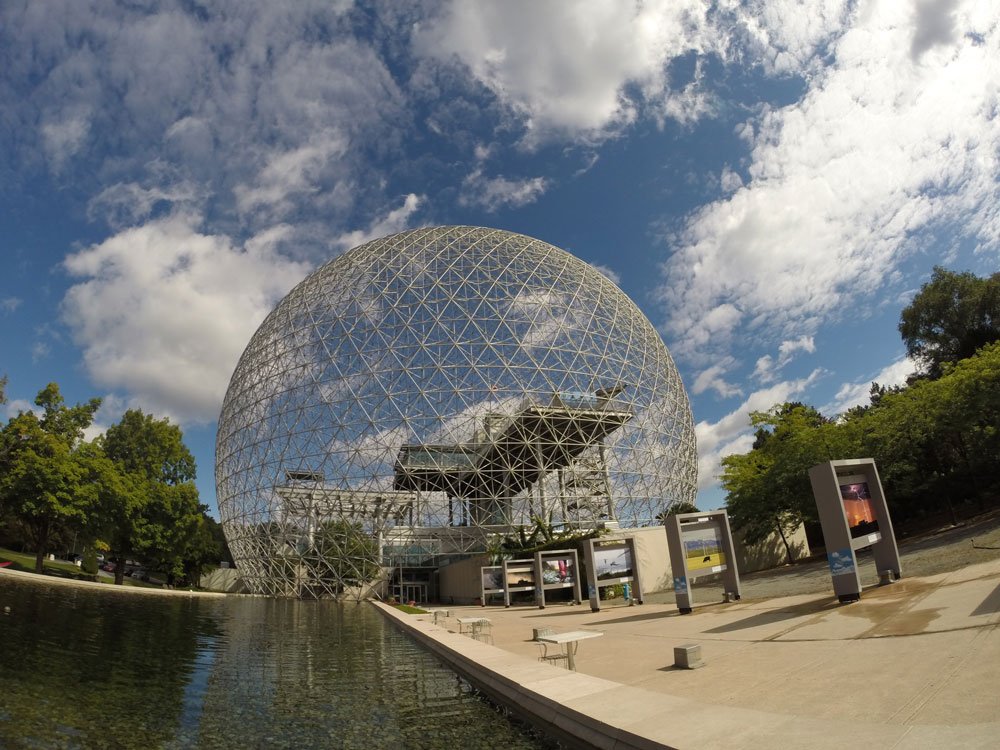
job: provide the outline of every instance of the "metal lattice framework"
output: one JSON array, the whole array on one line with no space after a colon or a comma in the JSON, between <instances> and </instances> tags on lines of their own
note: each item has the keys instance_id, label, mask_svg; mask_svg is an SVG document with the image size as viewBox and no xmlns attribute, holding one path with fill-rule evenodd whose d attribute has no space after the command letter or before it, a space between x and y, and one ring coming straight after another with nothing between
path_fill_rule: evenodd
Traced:
<instances>
[{"instance_id":1,"label":"metal lattice framework","mask_svg":"<svg viewBox=\"0 0 1000 750\"><path fill-rule=\"evenodd\" d=\"M687 395L665 345L638 307L603 274L562 250L535 239L504 231L472 227L438 227L411 231L371 241L336 258L301 282L262 323L241 358L227 392L218 428L216 478L222 524L241 577L253 592L282 596L364 596L395 567L420 566L484 551L493 535L544 521L557 527L589 529L612 520L624 527L651 524L675 502L695 500L697 470L693 422Z\"/></svg>"}]
</instances>

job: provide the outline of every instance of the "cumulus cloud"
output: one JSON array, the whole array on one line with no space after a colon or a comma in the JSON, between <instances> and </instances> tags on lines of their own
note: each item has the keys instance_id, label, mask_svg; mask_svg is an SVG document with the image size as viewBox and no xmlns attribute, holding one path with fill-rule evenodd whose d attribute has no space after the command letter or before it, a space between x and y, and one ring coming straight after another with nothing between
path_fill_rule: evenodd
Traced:
<instances>
[{"instance_id":1,"label":"cumulus cloud","mask_svg":"<svg viewBox=\"0 0 1000 750\"><path fill-rule=\"evenodd\" d=\"M763 383L769 383L775 381L778 377L780 370L786 366L801 351L809 353L815 352L815 345L813 336L803 336L796 339L782 341L779 346L777 361L769 355L765 355L759 358L756 363L753 377Z\"/></svg>"},{"instance_id":2,"label":"cumulus cloud","mask_svg":"<svg viewBox=\"0 0 1000 750\"><path fill-rule=\"evenodd\" d=\"M837 37L851 17L855 4L849 0L769 0L765 2L745 3L738 0L724 0L719 5L721 26L727 19L730 32L735 38L734 46L749 59L761 63L767 73L773 75L799 74L814 71L821 65L824 50Z\"/></svg>"},{"instance_id":3,"label":"cumulus cloud","mask_svg":"<svg viewBox=\"0 0 1000 750\"><path fill-rule=\"evenodd\" d=\"M13 418L23 413L38 413L39 409L35 404L23 399L10 399L5 403L0 405L0 411L2 411L6 420Z\"/></svg>"},{"instance_id":4,"label":"cumulus cloud","mask_svg":"<svg viewBox=\"0 0 1000 750\"><path fill-rule=\"evenodd\" d=\"M366 229L349 232L338 237L334 242L334 246L344 250L353 248L374 239L403 231L409 228L409 220L422 204L422 198L414 194L410 194L405 197L403 204L399 207L388 211L384 216L376 217Z\"/></svg>"},{"instance_id":5,"label":"cumulus cloud","mask_svg":"<svg viewBox=\"0 0 1000 750\"><path fill-rule=\"evenodd\" d=\"M911 46L911 56L914 61L918 61L923 53L938 45L947 46L953 44L956 40L956 33L954 13L957 7L957 0L917 0L915 7L915 26Z\"/></svg>"},{"instance_id":6,"label":"cumulus cloud","mask_svg":"<svg viewBox=\"0 0 1000 750\"><path fill-rule=\"evenodd\" d=\"M57 0L48 4L26 3L5 10L0 44L4 49L5 76L0 77L0 117L7 124L0 136L22 162L39 161L97 196L91 201L91 217L107 217L113 230L147 221L158 203L190 203L210 221L238 221L252 234L294 215L297 220L350 221L356 205L383 199L384 182L372 170L368 148L387 153L399 147L401 129L408 124L404 96L376 49L357 38L348 16L351 3L310 0L288 4L258 2L197 7L175 0L147 5Z\"/></svg>"},{"instance_id":7,"label":"cumulus cloud","mask_svg":"<svg viewBox=\"0 0 1000 750\"><path fill-rule=\"evenodd\" d=\"M753 435L749 420L750 412L768 410L776 404L788 401L800 395L822 375L822 370L814 370L808 377L781 382L754 392L737 408L715 422L700 421L695 427L699 459L699 491L718 486L718 478L721 471L721 459L728 455L747 452L752 446Z\"/></svg>"},{"instance_id":8,"label":"cumulus cloud","mask_svg":"<svg viewBox=\"0 0 1000 750\"><path fill-rule=\"evenodd\" d=\"M945 230L969 237L985 250L1000 246L997 179L1000 130L996 88L982 84L1000 78L1000 31L996 16L972 1L957 5L951 15L957 32L925 49L917 65L910 56L911 39L921 32L905 4L879 3L848 17L848 27L828 42L832 64L816 73L802 99L783 108L766 108L748 124L752 146L748 182L733 193L694 212L673 239L677 250L668 260L661 298L669 312L666 326L676 354L703 363L727 352L736 336L764 345L795 335L808 335L845 313L862 314L868 305L856 303L874 298L907 255L919 249L915 234ZM829 35L802 31L809 48ZM842 18L838 4L829 3L831 17Z\"/></svg>"},{"instance_id":9,"label":"cumulus cloud","mask_svg":"<svg viewBox=\"0 0 1000 750\"><path fill-rule=\"evenodd\" d=\"M688 121L705 112L705 99L698 87L699 78L673 87L667 66L677 57L711 48L719 39L707 22L708 5L696 1L635 3L629 8L614 0L539 3L522 0L515 2L484 4L450 2L438 18L424 23L414 38L415 50L426 57L459 62L513 111L524 117L530 140L560 137L599 139L634 121L642 104L652 103L651 111Z\"/></svg>"},{"instance_id":10,"label":"cumulus cloud","mask_svg":"<svg viewBox=\"0 0 1000 750\"><path fill-rule=\"evenodd\" d=\"M490 212L494 212L502 208L516 208L534 202L544 193L548 185L548 181L541 177L513 180L502 176L486 177L480 167L467 176L463 181L459 204L467 206L478 206Z\"/></svg>"},{"instance_id":11,"label":"cumulus cloud","mask_svg":"<svg viewBox=\"0 0 1000 750\"><path fill-rule=\"evenodd\" d=\"M735 365L735 360L730 357L700 372L696 377L690 389L693 394L698 395L710 389L715 391L720 397L725 398L742 394L742 390L737 385L727 382L723 376L728 371Z\"/></svg>"},{"instance_id":12,"label":"cumulus cloud","mask_svg":"<svg viewBox=\"0 0 1000 750\"><path fill-rule=\"evenodd\" d=\"M916 362L905 356L894 361L867 379L860 382L844 383L838 390L832 402L821 407L820 411L831 416L842 413L856 406L870 404L870 389L873 381L882 386L891 387L905 384L908 377L917 371Z\"/></svg>"},{"instance_id":13,"label":"cumulus cloud","mask_svg":"<svg viewBox=\"0 0 1000 750\"><path fill-rule=\"evenodd\" d=\"M126 392L134 404L184 423L207 422L216 418L229 379L245 344L271 307L310 270L305 263L292 262L274 251L280 230L253 238L238 248L227 237L200 233L196 217L176 215L123 231L98 244L69 256L64 265L69 274L82 280L70 288L62 303L62 315L83 352L86 371L97 385Z\"/></svg>"},{"instance_id":14,"label":"cumulus cloud","mask_svg":"<svg viewBox=\"0 0 1000 750\"><path fill-rule=\"evenodd\" d=\"M172 183L167 179L160 184L152 184L145 186L133 181L127 182L117 182L104 189L88 202L88 217L92 219L103 219L111 226L119 229L140 223L150 218L156 206L192 208L198 206L204 197L203 191L194 183L183 180Z\"/></svg>"}]
</instances>

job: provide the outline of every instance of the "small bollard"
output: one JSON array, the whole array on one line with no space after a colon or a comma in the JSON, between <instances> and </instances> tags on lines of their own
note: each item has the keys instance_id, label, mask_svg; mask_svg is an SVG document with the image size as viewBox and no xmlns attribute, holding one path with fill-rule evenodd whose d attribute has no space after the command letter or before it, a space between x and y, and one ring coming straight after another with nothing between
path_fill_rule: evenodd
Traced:
<instances>
[{"instance_id":1,"label":"small bollard","mask_svg":"<svg viewBox=\"0 0 1000 750\"><path fill-rule=\"evenodd\" d=\"M704 666L700 644L689 643L674 647L674 666L678 668L687 669L695 669Z\"/></svg>"}]
</instances>

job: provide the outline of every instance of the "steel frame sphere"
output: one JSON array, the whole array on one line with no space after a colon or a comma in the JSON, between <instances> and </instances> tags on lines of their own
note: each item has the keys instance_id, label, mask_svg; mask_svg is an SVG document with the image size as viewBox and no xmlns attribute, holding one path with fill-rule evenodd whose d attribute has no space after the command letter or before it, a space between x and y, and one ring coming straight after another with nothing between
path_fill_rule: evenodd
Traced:
<instances>
[{"instance_id":1,"label":"steel frame sphere","mask_svg":"<svg viewBox=\"0 0 1000 750\"><path fill-rule=\"evenodd\" d=\"M338 257L309 275L279 303L253 336L234 373L222 409L217 438L216 481L222 525L242 580L255 593L285 596L362 596L392 568L483 552L494 535L541 522L555 527L588 529L610 520L626 527L653 524L673 503L695 499L697 466L693 422L687 395L666 346L638 307L602 273L568 253L539 240L501 230L454 226L419 229L371 241Z\"/></svg>"}]
</instances>

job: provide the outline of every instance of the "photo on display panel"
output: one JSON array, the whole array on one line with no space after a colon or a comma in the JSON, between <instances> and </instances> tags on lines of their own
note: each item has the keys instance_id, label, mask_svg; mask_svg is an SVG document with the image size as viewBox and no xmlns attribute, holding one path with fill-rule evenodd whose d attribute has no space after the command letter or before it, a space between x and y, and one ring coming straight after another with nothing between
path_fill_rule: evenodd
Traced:
<instances>
[{"instance_id":1,"label":"photo on display panel","mask_svg":"<svg viewBox=\"0 0 1000 750\"><path fill-rule=\"evenodd\" d=\"M490 567L482 569L482 583L483 589L488 591L493 590L497 590L502 591L504 587L503 582L503 571L502 567Z\"/></svg>"},{"instance_id":2,"label":"photo on display panel","mask_svg":"<svg viewBox=\"0 0 1000 750\"><path fill-rule=\"evenodd\" d=\"M597 580L603 580L629 577L633 576L633 563L630 549L626 547L618 547L609 549L594 548L594 562Z\"/></svg>"},{"instance_id":3,"label":"photo on display panel","mask_svg":"<svg viewBox=\"0 0 1000 750\"><path fill-rule=\"evenodd\" d=\"M877 532L879 528L878 521L875 514L867 481L841 484L840 489L845 514L852 538L857 538Z\"/></svg>"},{"instance_id":4,"label":"photo on display panel","mask_svg":"<svg viewBox=\"0 0 1000 750\"><path fill-rule=\"evenodd\" d=\"M567 584L572 584L575 579L575 573L572 558L561 558L559 559L548 559L542 561L542 577L544 585Z\"/></svg>"},{"instance_id":5,"label":"photo on display panel","mask_svg":"<svg viewBox=\"0 0 1000 750\"><path fill-rule=\"evenodd\" d=\"M682 539L688 572L692 574L699 572L719 572L725 569L727 563L723 549L720 527L716 524L711 526L682 531Z\"/></svg>"},{"instance_id":6,"label":"photo on display panel","mask_svg":"<svg viewBox=\"0 0 1000 750\"><path fill-rule=\"evenodd\" d=\"M533 587L535 584L534 570L530 568L524 568L522 569L508 569L507 574L506 583L508 587Z\"/></svg>"}]
</instances>

